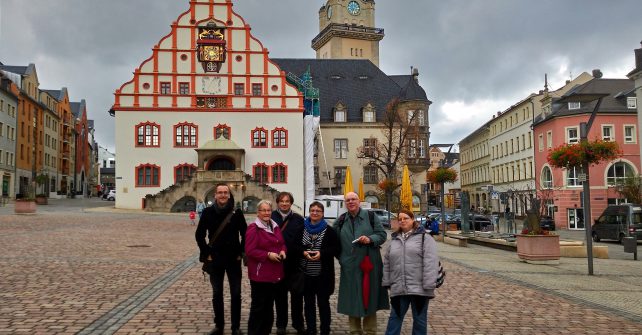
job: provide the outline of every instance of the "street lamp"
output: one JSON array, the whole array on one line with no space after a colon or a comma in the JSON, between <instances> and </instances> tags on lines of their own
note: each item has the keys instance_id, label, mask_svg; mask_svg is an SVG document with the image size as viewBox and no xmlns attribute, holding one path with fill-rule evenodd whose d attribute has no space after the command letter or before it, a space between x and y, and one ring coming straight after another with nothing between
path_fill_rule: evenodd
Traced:
<instances>
[{"instance_id":1,"label":"street lamp","mask_svg":"<svg viewBox=\"0 0 642 335\"><path fill-rule=\"evenodd\" d=\"M584 178L581 178L583 189L584 217L586 236L588 271L588 275L593 275L592 233L591 213L590 192L590 184L589 163L585 161L582 164L582 169L584 174ZM564 95L559 101L561 103L571 102L588 103L598 100L589 118L588 122L580 122L580 142L588 142L588 134L594 121L597 112L602 102L603 98L609 95L604 93L588 93L572 92Z\"/></svg>"}]
</instances>

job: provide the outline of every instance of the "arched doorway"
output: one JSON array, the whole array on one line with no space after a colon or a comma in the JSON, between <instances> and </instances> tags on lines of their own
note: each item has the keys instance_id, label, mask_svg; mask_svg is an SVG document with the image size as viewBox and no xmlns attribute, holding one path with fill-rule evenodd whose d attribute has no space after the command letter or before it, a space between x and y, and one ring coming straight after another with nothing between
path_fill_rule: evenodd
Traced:
<instances>
[{"instance_id":1,"label":"arched doorway","mask_svg":"<svg viewBox=\"0 0 642 335\"><path fill-rule=\"evenodd\" d=\"M175 202L171 209L171 212L186 212L193 211L195 210L196 202L195 198L190 196L186 196L182 198Z\"/></svg>"},{"instance_id":2,"label":"arched doorway","mask_svg":"<svg viewBox=\"0 0 642 335\"><path fill-rule=\"evenodd\" d=\"M209 171L216 170L224 170L226 171L235 170L236 168L235 164L233 160L227 157L217 157L209 161L207 167L208 172Z\"/></svg>"}]
</instances>

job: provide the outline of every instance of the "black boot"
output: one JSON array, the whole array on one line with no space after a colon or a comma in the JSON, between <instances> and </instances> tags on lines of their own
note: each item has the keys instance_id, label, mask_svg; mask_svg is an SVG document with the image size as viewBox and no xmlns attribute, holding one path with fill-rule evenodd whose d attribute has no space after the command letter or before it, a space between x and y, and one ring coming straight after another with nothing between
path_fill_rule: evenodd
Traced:
<instances>
[{"instance_id":1,"label":"black boot","mask_svg":"<svg viewBox=\"0 0 642 335\"><path fill-rule=\"evenodd\" d=\"M208 335L223 335L223 329L219 328L220 327L215 327L213 330L208 333Z\"/></svg>"}]
</instances>

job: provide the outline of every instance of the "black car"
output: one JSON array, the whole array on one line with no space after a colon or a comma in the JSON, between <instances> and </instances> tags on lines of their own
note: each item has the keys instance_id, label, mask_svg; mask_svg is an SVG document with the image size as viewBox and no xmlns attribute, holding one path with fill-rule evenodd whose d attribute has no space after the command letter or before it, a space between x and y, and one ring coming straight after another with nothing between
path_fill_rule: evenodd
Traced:
<instances>
[{"instance_id":1,"label":"black car","mask_svg":"<svg viewBox=\"0 0 642 335\"><path fill-rule=\"evenodd\" d=\"M550 216L541 216L540 221L540 228L545 230L554 231L555 229L555 224L554 219Z\"/></svg>"}]
</instances>

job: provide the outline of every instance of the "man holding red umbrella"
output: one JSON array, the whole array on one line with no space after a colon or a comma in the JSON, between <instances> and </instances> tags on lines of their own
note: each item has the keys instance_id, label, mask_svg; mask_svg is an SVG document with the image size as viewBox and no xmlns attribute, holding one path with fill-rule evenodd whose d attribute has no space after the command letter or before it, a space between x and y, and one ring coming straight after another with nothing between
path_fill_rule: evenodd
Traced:
<instances>
[{"instance_id":1,"label":"man holding red umbrella","mask_svg":"<svg viewBox=\"0 0 642 335\"><path fill-rule=\"evenodd\" d=\"M341 270L338 303L338 313L348 315L350 334L358 334L375 335L377 327L376 316L376 310L389 309L388 291L381 286L382 280L383 263L379 247L386 241L387 235L381 223L377 217L360 208L360 198L355 192L348 192L344 199L348 212L340 216L335 223L334 226L338 233L341 245L341 252L339 259Z\"/></svg>"}]
</instances>

